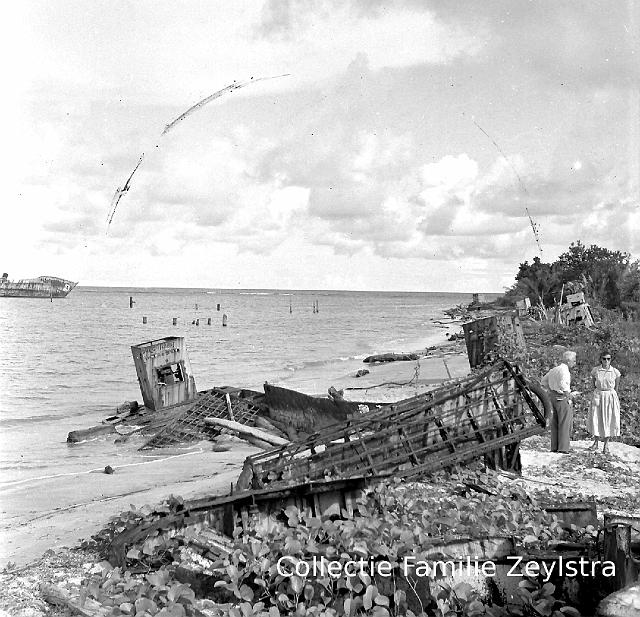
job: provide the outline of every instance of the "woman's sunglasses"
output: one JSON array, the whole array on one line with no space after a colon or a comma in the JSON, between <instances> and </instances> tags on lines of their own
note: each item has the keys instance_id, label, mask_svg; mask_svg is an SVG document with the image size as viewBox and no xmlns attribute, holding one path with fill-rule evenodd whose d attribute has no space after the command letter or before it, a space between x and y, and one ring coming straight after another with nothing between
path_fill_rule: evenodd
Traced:
<instances>
[{"instance_id":1,"label":"woman's sunglasses","mask_svg":"<svg viewBox=\"0 0 640 617\"><path fill-rule=\"evenodd\" d=\"M606 357L602 357L601 360L611 360L611 357L609 356L604 356Z\"/></svg>"}]
</instances>

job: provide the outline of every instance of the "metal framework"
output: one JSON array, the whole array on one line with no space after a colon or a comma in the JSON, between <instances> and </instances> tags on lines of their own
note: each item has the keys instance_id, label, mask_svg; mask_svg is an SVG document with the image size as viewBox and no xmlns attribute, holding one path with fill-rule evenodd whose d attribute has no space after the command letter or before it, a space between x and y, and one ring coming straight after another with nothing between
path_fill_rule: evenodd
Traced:
<instances>
[{"instance_id":1,"label":"metal framework","mask_svg":"<svg viewBox=\"0 0 640 617\"><path fill-rule=\"evenodd\" d=\"M360 476L376 476L392 474L398 477L413 477L464 462L483 455L490 466L520 471L519 443L523 438L544 432L545 414L535 400L536 396L547 407L543 394L534 386L528 383L517 367L502 359L482 371L430 393L409 399L315 433L304 441L274 449L250 457L245 461L244 485L238 484L237 489L260 488L274 484Z\"/></svg>"},{"instance_id":2,"label":"metal framework","mask_svg":"<svg viewBox=\"0 0 640 617\"><path fill-rule=\"evenodd\" d=\"M244 391L232 388L215 388L201 394L188 408L165 426L142 446L140 450L159 448L185 443L189 443L206 439L211 439L222 433L229 432L225 429L208 426L204 421L207 417L223 418L237 421L250 426L255 425L255 418L260 409Z\"/></svg>"}]
</instances>

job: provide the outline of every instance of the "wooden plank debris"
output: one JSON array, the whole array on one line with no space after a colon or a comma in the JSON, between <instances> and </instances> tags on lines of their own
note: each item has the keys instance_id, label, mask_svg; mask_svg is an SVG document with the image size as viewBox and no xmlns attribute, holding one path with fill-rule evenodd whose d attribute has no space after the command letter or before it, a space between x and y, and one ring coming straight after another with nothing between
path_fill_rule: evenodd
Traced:
<instances>
[{"instance_id":1,"label":"wooden plank debris","mask_svg":"<svg viewBox=\"0 0 640 617\"><path fill-rule=\"evenodd\" d=\"M500 360L482 371L432 392L399 402L322 429L304 440L249 457L238 489L260 488L275 484L361 475L374 477L391 473L398 477L414 477L473 459L485 454L495 453L489 463L508 470L519 471L520 463L518 444L523 438L544 432L545 411L549 404L540 391L527 382L515 367L505 360Z\"/></svg>"},{"instance_id":2,"label":"wooden plank debris","mask_svg":"<svg viewBox=\"0 0 640 617\"><path fill-rule=\"evenodd\" d=\"M291 444L289 440L281 438L266 431L242 424L231 420L227 420L223 418L208 417L204 419L205 424L228 429L233 432L238 433L240 437L250 436L264 441L273 446L281 446Z\"/></svg>"}]
</instances>

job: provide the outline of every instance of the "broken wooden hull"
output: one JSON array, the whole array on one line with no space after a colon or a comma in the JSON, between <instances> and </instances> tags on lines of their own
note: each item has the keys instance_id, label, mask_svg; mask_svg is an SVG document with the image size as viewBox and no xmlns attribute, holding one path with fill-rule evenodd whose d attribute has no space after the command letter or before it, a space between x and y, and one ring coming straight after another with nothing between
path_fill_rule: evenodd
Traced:
<instances>
[{"instance_id":1,"label":"broken wooden hull","mask_svg":"<svg viewBox=\"0 0 640 617\"><path fill-rule=\"evenodd\" d=\"M320 398L264 383L265 394L249 390L229 387L215 388L199 394L196 400L192 402L143 445L140 449L149 449L213 438L229 430L207 425L206 418L215 418L240 422L250 427L260 423L260 418L267 419L269 423L293 440L297 440L328 426L344 422L355 414L359 414L361 404L333 398Z\"/></svg>"},{"instance_id":2,"label":"broken wooden hull","mask_svg":"<svg viewBox=\"0 0 640 617\"><path fill-rule=\"evenodd\" d=\"M262 528L264 533L278 521L286 521L286 509L292 506L300 512L313 517L357 518L361 500L379 479L354 477L347 479L305 482L293 485L246 491L230 495L197 499L184 502L182 511L168 515L164 512L156 512L156 520L147 521L114 537L108 560L115 567L128 567L127 556L129 549L142 546L148 537L182 535L182 542L215 563L221 564L234 550L232 536L235 529ZM421 559L452 562L455 566L437 580L453 586L461 582L469 583L482 596L488 596L496 590L507 605L521 605L517 592L521 578L512 574L514 559L521 557L524 562L545 563L547 572L555 572L552 582L568 599L582 610L593 609L607 592L602 577L582 576L564 578L560 573L562 560L584 560L588 563L594 558L586 544L575 543L565 546L559 545L544 552L528 553L517 547L513 536L489 536L447 538L434 536L422 547L425 551ZM176 577L192 585L194 589L214 593L216 572L190 569L188 563L182 562L176 571ZM632 580L622 566L628 563L617 538L609 537L605 528L605 558L612 559L624 574L611 582L613 591ZM496 575L470 575L463 569L468 562L476 563L491 562ZM583 512L592 510L591 504L557 504L549 507L584 516ZM385 587L391 581L402 585L402 572L397 568L398 578L375 580L382 594L393 596ZM415 577L428 586L425 577ZM415 589L417 595L429 590Z\"/></svg>"},{"instance_id":3,"label":"broken wooden hull","mask_svg":"<svg viewBox=\"0 0 640 617\"><path fill-rule=\"evenodd\" d=\"M314 516L340 514L343 509L351 515L357 507L356 502L372 479L361 477L348 478L324 482L302 482L291 486L258 490L249 490L223 496L217 496L191 500L184 503L182 511L172 515L158 514L158 520L143 523L118 535L113 539L109 556L110 563L115 566L125 566L127 550L156 532L171 533L188 529L196 530L203 529L216 530L230 539L236 526L246 524L253 517L257 516L264 521L270 516L279 514L290 505L296 506L300 511L309 512Z\"/></svg>"},{"instance_id":4,"label":"broken wooden hull","mask_svg":"<svg viewBox=\"0 0 640 617\"><path fill-rule=\"evenodd\" d=\"M385 475L413 478L485 455L490 466L516 471L520 469L519 444L521 440L544 431L550 404L544 393L533 384L527 382L518 369L505 360L500 360L484 370L438 390L400 402L323 429L303 441L271 450L248 458L239 488L262 488L269 485L308 480L316 481L328 478L347 478L359 475L378 477Z\"/></svg>"}]
</instances>

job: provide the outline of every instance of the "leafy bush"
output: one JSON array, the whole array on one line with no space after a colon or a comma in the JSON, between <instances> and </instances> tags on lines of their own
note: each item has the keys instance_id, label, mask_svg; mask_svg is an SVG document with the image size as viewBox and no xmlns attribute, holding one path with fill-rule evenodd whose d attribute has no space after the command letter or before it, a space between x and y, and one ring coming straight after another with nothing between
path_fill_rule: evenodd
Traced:
<instances>
[{"instance_id":1,"label":"leafy bush","mask_svg":"<svg viewBox=\"0 0 640 617\"><path fill-rule=\"evenodd\" d=\"M234 593L240 604L230 612L231 617L294 615L374 615L380 617L392 615L421 615L454 617L460 615L511 615L463 582L452 587L439 576L427 578L405 573L400 566L407 557L428 561L435 545L447 540L484 537L492 535L512 535L525 549L545 548L550 541L568 537L567 532L522 488L502 485L491 476L481 475L475 478L491 494L465 491L461 494L451 494L451 483L379 484L358 506L359 515L355 516L343 511L339 520L334 517L315 517L292 506L285 510L286 522L271 521L269 525L252 525L246 530L237 529L235 548L226 565L226 579L217 584ZM542 586L529 582L522 589L523 598L533 606L549 608L548 615L564 603L553 596L553 586ZM388 579L367 568L354 572L345 571L348 562L360 560L367 564L389 562L393 569ZM339 564L334 573L306 571L315 558ZM292 569L289 575L277 566L285 561ZM593 541L594 529L581 536Z\"/></svg>"}]
</instances>

